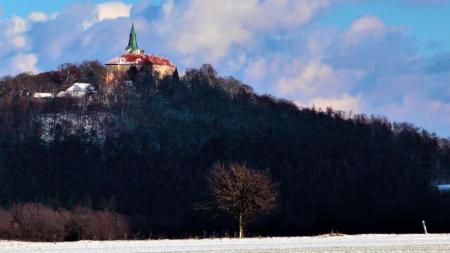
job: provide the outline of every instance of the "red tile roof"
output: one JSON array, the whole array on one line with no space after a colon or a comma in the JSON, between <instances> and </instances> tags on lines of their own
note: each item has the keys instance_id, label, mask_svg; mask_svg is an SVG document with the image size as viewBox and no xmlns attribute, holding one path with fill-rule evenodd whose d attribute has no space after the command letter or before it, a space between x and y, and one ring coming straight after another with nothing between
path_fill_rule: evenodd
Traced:
<instances>
[{"instance_id":1,"label":"red tile roof","mask_svg":"<svg viewBox=\"0 0 450 253\"><path fill-rule=\"evenodd\" d=\"M127 54L114 58L106 63L106 65L128 65L141 64L150 63L154 65L173 67L175 68L175 65L167 59L159 56L142 54L138 55L128 54Z\"/></svg>"}]
</instances>

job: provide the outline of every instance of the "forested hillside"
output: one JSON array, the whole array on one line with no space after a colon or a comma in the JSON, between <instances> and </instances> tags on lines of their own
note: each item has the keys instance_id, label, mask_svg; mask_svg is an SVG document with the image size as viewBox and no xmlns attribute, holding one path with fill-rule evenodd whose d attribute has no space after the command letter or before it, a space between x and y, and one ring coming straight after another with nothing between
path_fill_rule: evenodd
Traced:
<instances>
[{"instance_id":1,"label":"forested hillside","mask_svg":"<svg viewBox=\"0 0 450 253\"><path fill-rule=\"evenodd\" d=\"M106 92L104 81L105 69L98 62L87 62L80 65L63 65L56 71L34 75L26 74L0 79L0 203L6 210L16 203L41 203L56 210L62 208L70 210L78 207L114 211L126 216L133 232L142 235L170 237L202 236L232 234L236 229L235 223L226 216L203 207L208 198L206 177L215 162L239 162L269 173L278 186L279 197L276 211L256 221L249 229L249 235L299 235L329 232L333 230L345 233L389 232L422 232L421 221L426 219L430 232L450 232L450 196L437 191L433 184L450 174L450 142L406 123L394 123L380 117L355 115L329 110L324 111L308 108L299 108L291 102L265 95L258 95L248 86L230 77L220 77L210 65L189 70L182 76L156 81L147 69L129 71L127 80L133 80L133 86L119 85L111 92ZM76 81L92 83L99 92L82 100L69 99L39 100L32 98L33 92L63 90Z\"/></svg>"}]
</instances>

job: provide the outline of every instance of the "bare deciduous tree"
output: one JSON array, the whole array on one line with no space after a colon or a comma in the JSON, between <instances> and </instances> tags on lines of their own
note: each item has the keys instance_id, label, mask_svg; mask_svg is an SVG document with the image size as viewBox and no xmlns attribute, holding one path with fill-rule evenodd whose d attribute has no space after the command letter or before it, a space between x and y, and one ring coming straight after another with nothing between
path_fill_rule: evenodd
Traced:
<instances>
[{"instance_id":1,"label":"bare deciduous tree","mask_svg":"<svg viewBox=\"0 0 450 253\"><path fill-rule=\"evenodd\" d=\"M243 164L232 164L226 167L222 164L217 163L213 167L208 179L210 190L213 196L214 204L217 208L226 212L233 216L239 223L239 237L243 239L245 226L257 215L266 214L270 213L276 206L276 193L275 186L271 181L269 175L254 170Z\"/></svg>"},{"instance_id":2,"label":"bare deciduous tree","mask_svg":"<svg viewBox=\"0 0 450 253\"><path fill-rule=\"evenodd\" d=\"M67 63L65 64L60 64L62 65L58 66L58 70L57 72L59 76L59 77L66 87L70 86L71 85L78 80L79 74L79 70L77 66L73 64Z\"/></svg>"}]
</instances>

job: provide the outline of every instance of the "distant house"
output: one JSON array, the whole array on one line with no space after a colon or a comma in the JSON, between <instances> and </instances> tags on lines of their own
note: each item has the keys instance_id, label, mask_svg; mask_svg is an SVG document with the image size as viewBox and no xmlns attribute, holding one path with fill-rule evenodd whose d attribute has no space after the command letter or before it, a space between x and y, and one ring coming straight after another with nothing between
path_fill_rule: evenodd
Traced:
<instances>
[{"instance_id":1,"label":"distant house","mask_svg":"<svg viewBox=\"0 0 450 253\"><path fill-rule=\"evenodd\" d=\"M56 96L51 93L47 93L41 92L33 94L33 98L40 99L51 99L56 97L57 98L81 98L85 97L85 96L96 92L94 87L90 84L86 83L76 83L67 89L67 90L59 92Z\"/></svg>"},{"instance_id":2,"label":"distant house","mask_svg":"<svg viewBox=\"0 0 450 253\"><path fill-rule=\"evenodd\" d=\"M33 98L42 99L50 99L56 97L51 93L35 93L33 96Z\"/></svg>"},{"instance_id":3,"label":"distant house","mask_svg":"<svg viewBox=\"0 0 450 253\"><path fill-rule=\"evenodd\" d=\"M56 96L58 98L70 97L71 98L82 98L90 94L95 93L95 89L91 84L85 83L76 83L67 89L67 90L59 92Z\"/></svg>"}]
</instances>

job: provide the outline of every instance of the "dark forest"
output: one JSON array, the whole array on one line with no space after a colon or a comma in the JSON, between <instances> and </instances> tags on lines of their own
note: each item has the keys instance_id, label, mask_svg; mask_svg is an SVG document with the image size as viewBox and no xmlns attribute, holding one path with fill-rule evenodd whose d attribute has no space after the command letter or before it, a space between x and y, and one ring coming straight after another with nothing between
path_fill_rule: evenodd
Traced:
<instances>
[{"instance_id":1,"label":"dark forest","mask_svg":"<svg viewBox=\"0 0 450 253\"><path fill-rule=\"evenodd\" d=\"M131 68L126 79L133 81L133 86L124 80L115 86L107 88L104 82L105 70L99 62L85 62L78 65L66 64L53 71L34 75L26 73L0 79L0 202L3 212L12 212L22 205L43 208L50 213L76 212L95 213L120 217L120 222L128 222L127 238L178 238L235 235L237 229L232 219L220 211L202 208L210 197L206 177L215 163L242 163L268 174L277 185L278 195L275 211L258 219L248 227L248 235L292 236L328 233L333 230L343 233L422 233L422 220L426 220L429 232L450 232L450 195L438 191L435 185L450 179L450 142L411 124L391 122L383 117L312 108L300 108L290 101L255 93L252 88L231 77L220 77L211 65L204 65L199 69L191 69L179 77L177 72L173 77L157 80L147 66L139 70ZM76 81L92 83L98 92L82 99L59 99L39 100L32 97L34 92L63 90ZM83 239L72 234L54 239L59 240Z\"/></svg>"}]
</instances>

